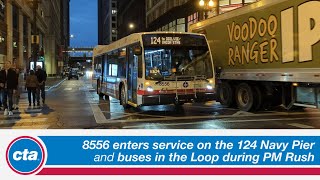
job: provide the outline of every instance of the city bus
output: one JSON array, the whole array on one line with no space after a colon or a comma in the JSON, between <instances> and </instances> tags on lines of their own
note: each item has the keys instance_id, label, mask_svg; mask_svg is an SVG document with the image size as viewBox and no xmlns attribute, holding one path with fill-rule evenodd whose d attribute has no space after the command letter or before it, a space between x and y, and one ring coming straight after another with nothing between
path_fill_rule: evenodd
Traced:
<instances>
[{"instance_id":1,"label":"city bus","mask_svg":"<svg viewBox=\"0 0 320 180\"><path fill-rule=\"evenodd\" d=\"M93 55L93 77L96 84L97 93L102 97L104 96L107 98L111 97L120 100L120 104L126 108L131 106L135 107L157 105L164 105L173 104L181 107L184 103L203 102L214 100L215 78L212 57L206 37L200 34L192 33L156 32L145 32L132 34L109 45L100 45L94 48Z\"/></svg>"}]
</instances>

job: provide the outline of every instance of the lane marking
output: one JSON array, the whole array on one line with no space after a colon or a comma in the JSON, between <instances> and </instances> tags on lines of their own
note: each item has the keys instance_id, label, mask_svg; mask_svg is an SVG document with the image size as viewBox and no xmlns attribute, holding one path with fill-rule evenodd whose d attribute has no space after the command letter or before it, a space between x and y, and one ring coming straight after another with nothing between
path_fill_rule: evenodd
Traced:
<instances>
[{"instance_id":1,"label":"lane marking","mask_svg":"<svg viewBox=\"0 0 320 180\"><path fill-rule=\"evenodd\" d=\"M102 124L108 121L102 112L99 106L99 105L91 103L89 103L94 116L95 120L97 124ZM90 99L92 102L92 98L93 98L90 92L86 92L86 96L88 101L90 102Z\"/></svg>"},{"instance_id":2,"label":"lane marking","mask_svg":"<svg viewBox=\"0 0 320 180\"><path fill-rule=\"evenodd\" d=\"M200 125L204 124L204 122L200 123L202 122L191 122L189 123L172 123L168 124L164 123L159 123L159 125L155 125L153 122L153 124L149 124L149 123L144 125L130 126L124 126L123 129L135 129L140 127L153 126L153 127L158 126L178 126L182 125L180 126L189 125ZM227 128L223 128L219 126L211 125L208 124L207 126L210 126L212 130L213 128L216 129L225 129Z\"/></svg>"},{"instance_id":3,"label":"lane marking","mask_svg":"<svg viewBox=\"0 0 320 180\"><path fill-rule=\"evenodd\" d=\"M187 125L204 125L208 123L210 121L212 121L224 123L232 123L251 122L258 122L277 121L294 121L303 119L301 118L296 118L294 119L285 119L287 120L279 119L270 119L252 120L240 120L236 121L222 120L211 120L199 122L181 123L173 123L167 124L169 123L163 123L159 122L159 125L164 126L177 126L182 125L180 126ZM293 126L295 126L304 129L314 129L314 127L301 124L297 123L288 124L288 125ZM127 129L135 129L143 127L145 127L145 125L138 125L134 126L125 126L122 128ZM207 124L210 126L216 129L227 129L220 126ZM150 126L159 126L157 125L147 124ZM320 120L318 119L314 119L315 120ZM312 119L308 119L308 120L312 120Z\"/></svg>"},{"instance_id":4,"label":"lane marking","mask_svg":"<svg viewBox=\"0 0 320 180\"><path fill-rule=\"evenodd\" d=\"M66 88L63 90L68 91L72 91L72 88Z\"/></svg>"},{"instance_id":5,"label":"lane marking","mask_svg":"<svg viewBox=\"0 0 320 180\"><path fill-rule=\"evenodd\" d=\"M259 122L278 121L292 121L307 120L311 120L320 121L319 117L309 117L307 118L291 118L273 119L261 119L249 120L245 119L233 120L220 119L204 120L200 122L195 122L194 124L206 122L211 121L219 122L224 123L234 123L253 122ZM104 124L110 124L129 123L143 123L141 122L147 123L156 122L161 123L161 121L173 121L173 119L159 119L155 120L145 119L139 119L135 120L123 120L111 121L103 123ZM180 124L184 124L182 123L176 123L176 125Z\"/></svg>"},{"instance_id":6,"label":"lane marking","mask_svg":"<svg viewBox=\"0 0 320 180\"><path fill-rule=\"evenodd\" d=\"M53 89L54 88L55 88L59 86L64 82L65 82L67 78L64 78L64 79L55 85L52 86L47 89L44 90L47 92Z\"/></svg>"},{"instance_id":7,"label":"lane marking","mask_svg":"<svg viewBox=\"0 0 320 180\"><path fill-rule=\"evenodd\" d=\"M232 115L233 116L251 116L256 114L248 112L241 111L239 111Z\"/></svg>"},{"instance_id":8,"label":"lane marking","mask_svg":"<svg viewBox=\"0 0 320 180\"><path fill-rule=\"evenodd\" d=\"M303 129L315 129L315 127L311 126L298 123L292 123L287 125L291 126L296 127Z\"/></svg>"},{"instance_id":9,"label":"lane marking","mask_svg":"<svg viewBox=\"0 0 320 180\"><path fill-rule=\"evenodd\" d=\"M144 119L139 119L121 120L117 120L117 122L150 122L165 121L182 120L193 120L202 119L207 120L211 118L214 119L221 119L232 118L230 119L240 118L257 117L256 115L250 116L246 116L240 115L236 117L231 115L223 115L219 116L220 115L216 116L195 116L177 117L168 117L170 116L163 118L149 118L148 120ZM320 118L318 117L313 117L316 118L319 120L320 120ZM239 119L237 119L233 121L239 121ZM294 119L292 118L285 118L288 119ZM252 121L246 119L246 121ZM268 115L271 116L276 116L274 115ZM304 119L306 118L301 118ZM256 121L255 119L254 121Z\"/></svg>"}]
</instances>

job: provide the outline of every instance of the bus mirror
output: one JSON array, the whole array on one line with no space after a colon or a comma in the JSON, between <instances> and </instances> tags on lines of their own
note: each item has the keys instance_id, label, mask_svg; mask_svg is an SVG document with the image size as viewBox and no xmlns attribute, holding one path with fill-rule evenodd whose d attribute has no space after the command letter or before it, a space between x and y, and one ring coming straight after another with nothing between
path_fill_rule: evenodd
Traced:
<instances>
[{"instance_id":1,"label":"bus mirror","mask_svg":"<svg viewBox=\"0 0 320 180\"><path fill-rule=\"evenodd\" d=\"M141 46L138 46L134 48L134 54L138 56L142 54L142 50Z\"/></svg>"}]
</instances>

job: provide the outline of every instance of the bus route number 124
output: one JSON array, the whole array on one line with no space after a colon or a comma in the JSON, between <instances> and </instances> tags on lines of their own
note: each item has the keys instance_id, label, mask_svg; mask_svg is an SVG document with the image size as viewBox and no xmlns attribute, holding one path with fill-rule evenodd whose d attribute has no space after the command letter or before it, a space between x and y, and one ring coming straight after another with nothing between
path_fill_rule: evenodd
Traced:
<instances>
[{"instance_id":1,"label":"bus route number 124","mask_svg":"<svg viewBox=\"0 0 320 180\"><path fill-rule=\"evenodd\" d=\"M161 44L161 37L151 37L151 43L152 45L156 45Z\"/></svg>"}]
</instances>

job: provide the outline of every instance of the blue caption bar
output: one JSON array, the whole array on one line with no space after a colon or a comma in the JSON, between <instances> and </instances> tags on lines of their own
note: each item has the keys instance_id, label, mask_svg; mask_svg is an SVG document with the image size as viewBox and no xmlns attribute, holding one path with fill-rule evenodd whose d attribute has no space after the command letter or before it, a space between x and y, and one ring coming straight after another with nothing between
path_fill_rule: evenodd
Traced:
<instances>
[{"instance_id":1,"label":"blue caption bar","mask_svg":"<svg viewBox=\"0 0 320 180\"><path fill-rule=\"evenodd\" d=\"M280 137L276 136L268 137L225 136L159 136L152 137L142 136L127 136L95 137L91 136L85 137L64 137L66 136L50 137L44 136L40 137L47 148L48 157L46 165L124 165L128 166L133 165L182 165L186 166L195 165L199 166L222 165L250 165L254 166L263 165L290 165L294 166L299 165L303 166L310 165L320 165L320 160L319 156L320 148L320 137L312 137L308 136L298 137Z\"/></svg>"}]
</instances>

